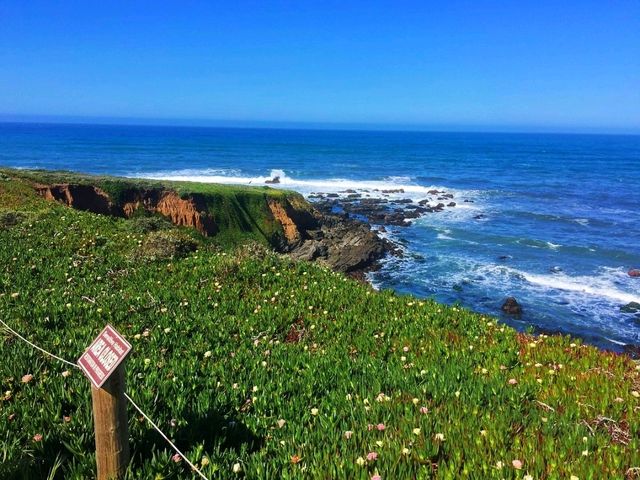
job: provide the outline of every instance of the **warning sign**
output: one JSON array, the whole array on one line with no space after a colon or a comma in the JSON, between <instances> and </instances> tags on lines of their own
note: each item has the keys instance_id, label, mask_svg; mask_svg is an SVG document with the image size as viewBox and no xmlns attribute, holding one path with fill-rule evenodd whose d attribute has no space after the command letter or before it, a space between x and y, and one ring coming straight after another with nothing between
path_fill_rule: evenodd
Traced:
<instances>
[{"instance_id":1,"label":"warning sign","mask_svg":"<svg viewBox=\"0 0 640 480\"><path fill-rule=\"evenodd\" d=\"M100 388L123 360L124 360L133 347L111 326L108 324L78 360L78 364L96 387Z\"/></svg>"}]
</instances>

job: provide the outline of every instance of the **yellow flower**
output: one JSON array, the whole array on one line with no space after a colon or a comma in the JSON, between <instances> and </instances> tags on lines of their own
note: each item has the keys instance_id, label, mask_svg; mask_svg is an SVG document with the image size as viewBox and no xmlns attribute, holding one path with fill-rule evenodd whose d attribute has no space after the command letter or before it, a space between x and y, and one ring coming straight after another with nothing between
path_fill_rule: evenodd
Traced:
<instances>
[{"instance_id":1,"label":"yellow flower","mask_svg":"<svg viewBox=\"0 0 640 480\"><path fill-rule=\"evenodd\" d=\"M410 452L411 451L407 448L405 446L402 450L402 454L404 455L408 455Z\"/></svg>"},{"instance_id":2,"label":"yellow flower","mask_svg":"<svg viewBox=\"0 0 640 480\"><path fill-rule=\"evenodd\" d=\"M419 428L414 428L413 430L413 434L416 435L420 435L421 431L421 429Z\"/></svg>"},{"instance_id":3,"label":"yellow flower","mask_svg":"<svg viewBox=\"0 0 640 480\"><path fill-rule=\"evenodd\" d=\"M357 465L362 466L365 464L365 461L363 457L358 457L356 460Z\"/></svg>"},{"instance_id":4,"label":"yellow flower","mask_svg":"<svg viewBox=\"0 0 640 480\"><path fill-rule=\"evenodd\" d=\"M318 415L319 411L319 409L317 408L312 408L311 410L311 414L314 416Z\"/></svg>"}]
</instances>

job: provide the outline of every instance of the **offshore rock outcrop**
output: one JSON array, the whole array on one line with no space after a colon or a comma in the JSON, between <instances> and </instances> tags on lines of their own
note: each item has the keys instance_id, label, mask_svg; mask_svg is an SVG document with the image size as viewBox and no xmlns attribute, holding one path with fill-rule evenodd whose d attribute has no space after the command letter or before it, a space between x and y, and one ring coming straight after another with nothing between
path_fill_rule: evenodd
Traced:
<instances>
[{"instance_id":1,"label":"offshore rock outcrop","mask_svg":"<svg viewBox=\"0 0 640 480\"><path fill-rule=\"evenodd\" d=\"M280 197L264 196L263 215L280 226L281 234L272 236L266 239L276 251L289 254L294 259L322 262L334 270L348 273L361 272L375 267L377 261L392 250L390 242L382 239L372 232L368 224L320 212L299 195L293 194ZM36 184L35 189L46 199L61 202L69 207L90 212L126 218L136 215L141 209L148 213L162 215L176 225L193 227L206 236L214 236L224 228L207 206L207 194L190 194L182 197L174 190L162 187L146 188L133 185L119 192L117 201L103 189L95 185L63 183L50 185Z\"/></svg>"}]
</instances>

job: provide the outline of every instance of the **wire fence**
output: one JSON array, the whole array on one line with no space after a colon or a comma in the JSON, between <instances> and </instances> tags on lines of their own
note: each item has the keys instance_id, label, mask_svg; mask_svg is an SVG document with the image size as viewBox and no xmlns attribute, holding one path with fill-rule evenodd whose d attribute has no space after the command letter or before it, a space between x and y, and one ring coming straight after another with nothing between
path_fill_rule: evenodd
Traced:
<instances>
[{"instance_id":1,"label":"wire fence","mask_svg":"<svg viewBox=\"0 0 640 480\"><path fill-rule=\"evenodd\" d=\"M149 423L170 446L199 476L205 480L209 480L178 448L156 424L134 401L125 391L124 396L128 401ZM77 363L71 362L52 353L44 349L30 341L10 327L7 323L0 319L0 324L10 333L30 346L44 354L73 367L81 370L81 367Z\"/></svg>"}]
</instances>

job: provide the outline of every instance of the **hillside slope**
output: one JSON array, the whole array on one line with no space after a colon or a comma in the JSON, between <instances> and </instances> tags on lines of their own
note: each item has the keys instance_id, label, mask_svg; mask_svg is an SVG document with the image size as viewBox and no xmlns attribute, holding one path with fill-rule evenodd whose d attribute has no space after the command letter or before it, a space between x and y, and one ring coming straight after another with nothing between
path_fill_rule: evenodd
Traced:
<instances>
[{"instance_id":1,"label":"hillside slope","mask_svg":"<svg viewBox=\"0 0 640 480\"><path fill-rule=\"evenodd\" d=\"M157 216L122 217L72 209L37 195L32 183L6 175L0 179L0 318L40 346L70 360L75 360L106 322L116 327L134 346L127 364L128 392L210 478L342 478L369 479L378 474L384 479L439 478L636 478L640 461L640 370L630 358L603 352L566 337L522 335L486 316L386 291L378 292L322 265L291 260L257 243L224 248L192 229L177 227ZM85 479L95 474L89 381L3 331L0 337L0 478ZM176 462L169 447L132 408L129 413L132 459L129 478L195 478L183 462Z\"/></svg>"}]
</instances>

